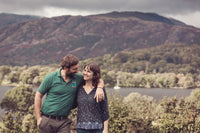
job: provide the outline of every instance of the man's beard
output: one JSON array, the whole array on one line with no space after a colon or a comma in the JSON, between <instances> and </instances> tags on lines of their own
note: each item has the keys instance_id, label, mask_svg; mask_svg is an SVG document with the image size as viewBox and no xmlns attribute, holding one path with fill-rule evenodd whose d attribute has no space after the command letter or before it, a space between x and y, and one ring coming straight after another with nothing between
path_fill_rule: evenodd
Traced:
<instances>
[{"instance_id":1,"label":"man's beard","mask_svg":"<svg viewBox=\"0 0 200 133\"><path fill-rule=\"evenodd\" d=\"M76 72L74 73L73 73L69 71L67 71L66 74L66 79L68 77L73 78L75 76Z\"/></svg>"}]
</instances>

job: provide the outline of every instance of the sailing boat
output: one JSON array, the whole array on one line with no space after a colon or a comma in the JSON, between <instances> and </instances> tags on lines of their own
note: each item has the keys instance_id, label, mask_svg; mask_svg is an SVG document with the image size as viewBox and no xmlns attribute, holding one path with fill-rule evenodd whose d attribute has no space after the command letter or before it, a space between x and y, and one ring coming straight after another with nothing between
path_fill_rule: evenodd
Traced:
<instances>
[{"instance_id":1,"label":"sailing boat","mask_svg":"<svg viewBox=\"0 0 200 133\"><path fill-rule=\"evenodd\" d=\"M117 86L114 86L114 89L120 89L119 84L119 80L117 78Z\"/></svg>"}]
</instances>

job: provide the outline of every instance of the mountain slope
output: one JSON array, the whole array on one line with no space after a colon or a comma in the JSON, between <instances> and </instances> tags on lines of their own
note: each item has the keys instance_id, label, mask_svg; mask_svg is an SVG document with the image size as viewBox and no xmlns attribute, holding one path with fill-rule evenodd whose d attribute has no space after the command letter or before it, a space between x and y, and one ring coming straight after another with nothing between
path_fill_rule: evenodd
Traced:
<instances>
[{"instance_id":1,"label":"mountain slope","mask_svg":"<svg viewBox=\"0 0 200 133\"><path fill-rule=\"evenodd\" d=\"M10 14L6 13L0 13L0 29L4 27L15 23L22 22L30 20L38 19L41 18L37 16L23 15Z\"/></svg>"},{"instance_id":2,"label":"mountain slope","mask_svg":"<svg viewBox=\"0 0 200 133\"><path fill-rule=\"evenodd\" d=\"M166 24L177 25L186 25L182 22L174 19L170 19L159 15L155 13L150 13L134 12L112 12L110 13L104 14L94 15L96 16L100 16L111 17L115 18L126 17L133 17L138 18L142 20L157 22L168 23Z\"/></svg>"},{"instance_id":3,"label":"mountain slope","mask_svg":"<svg viewBox=\"0 0 200 133\"><path fill-rule=\"evenodd\" d=\"M200 71L200 55L199 53L200 49L200 45L192 45L192 46L188 44L164 44L166 45L162 45L155 47L154 47L147 49L140 49L132 51L125 51L119 52L113 55L107 54L102 57L90 58L86 60L81 61L80 65L93 61L96 62L101 65L102 70L107 70L107 72L112 71L116 72L119 71L134 73L141 72L150 73L154 72L165 73L163 72L172 73L170 72L177 73L182 73L186 74L191 73L197 75L199 75Z\"/></svg>"},{"instance_id":4,"label":"mountain slope","mask_svg":"<svg viewBox=\"0 0 200 133\"><path fill-rule=\"evenodd\" d=\"M190 26L188 26L180 22L163 17L155 14L131 13L130 12L120 13L113 12L113 13L104 14L88 16L62 16L50 18L44 18L13 24L0 30L0 64L21 65L27 64L28 65L44 64L59 63L62 57L67 54L73 54L82 59L99 56L103 56L105 54L113 54L122 51L129 51L137 49L148 48L170 43L183 43L192 45L193 44L200 44L200 29ZM133 14L140 14L136 16Z\"/></svg>"}]
</instances>

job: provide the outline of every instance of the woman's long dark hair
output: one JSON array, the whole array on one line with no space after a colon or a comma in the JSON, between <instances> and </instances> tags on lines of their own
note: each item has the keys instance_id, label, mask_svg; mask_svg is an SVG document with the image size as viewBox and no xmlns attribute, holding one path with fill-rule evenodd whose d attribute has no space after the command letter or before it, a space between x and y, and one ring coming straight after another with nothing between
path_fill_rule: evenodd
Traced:
<instances>
[{"instance_id":1,"label":"woman's long dark hair","mask_svg":"<svg viewBox=\"0 0 200 133\"><path fill-rule=\"evenodd\" d=\"M84 70L87 66L89 69L90 70L93 72L92 85L96 88L98 84L100 77L101 79L101 74L99 65L97 63L91 62L87 64L84 66ZM85 80L83 80L83 84L85 85Z\"/></svg>"}]
</instances>

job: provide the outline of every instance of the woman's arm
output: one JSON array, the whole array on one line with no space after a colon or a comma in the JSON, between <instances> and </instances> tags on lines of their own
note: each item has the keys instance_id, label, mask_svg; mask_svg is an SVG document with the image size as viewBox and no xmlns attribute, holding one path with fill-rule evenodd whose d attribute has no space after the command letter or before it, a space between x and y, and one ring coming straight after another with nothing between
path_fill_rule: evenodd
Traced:
<instances>
[{"instance_id":1,"label":"woman's arm","mask_svg":"<svg viewBox=\"0 0 200 133\"><path fill-rule=\"evenodd\" d=\"M103 114L101 114L103 122L104 121L103 125L104 123L104 126L103 133L108 133L108 126L109 114L108 105L107 96L105 88L103 88L104 93L105 97L104 101L100 102L100 107L101 111L99 111Z\"/></svg>"},{"instance_id":2,"label":"woman's arm","mask_svg":"<svg viewBox=\"0 0 200 133\"><path fill-rule=\"evenodd\" d=\"M104 126L103 133L108 133L108 120L104 121Z\"/></svg>"}]
</instances>

